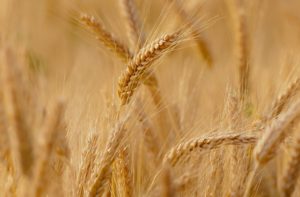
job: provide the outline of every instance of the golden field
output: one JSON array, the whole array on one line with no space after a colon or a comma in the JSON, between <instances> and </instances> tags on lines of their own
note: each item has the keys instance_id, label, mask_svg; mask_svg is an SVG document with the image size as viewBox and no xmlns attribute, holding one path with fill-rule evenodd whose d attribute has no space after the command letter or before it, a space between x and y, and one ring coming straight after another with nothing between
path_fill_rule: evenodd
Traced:
<instances>
[{"instance_id":1,"label":"golden field","mask_svg":"<svg viewBox=\"0 0 300 197\"><path fill-rule=\"evenodd\" d=\"M178 197L182 196L225 197L275 197L300 196L300 187L298 180L300 169L300 99L300 56L298 52L300 44L300 2L295 0L147 0L26 0L0 0L0 196L32 197L71 196L85 197L106 196L147 196Z\"/></svg>"}]
</instances>

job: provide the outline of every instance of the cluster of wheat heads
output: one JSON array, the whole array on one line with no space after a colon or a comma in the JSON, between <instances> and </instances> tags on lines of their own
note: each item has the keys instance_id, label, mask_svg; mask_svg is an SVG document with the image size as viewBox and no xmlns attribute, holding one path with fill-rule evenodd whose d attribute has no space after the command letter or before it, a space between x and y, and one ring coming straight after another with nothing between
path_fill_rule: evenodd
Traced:
<instances>
[{"instance_id":1,"label":"cluster of wheat heads","mask_svg":"<svg viewBox=\"0 0 300 197\"><path fill-rule=\"evenodd\" d=\"M208 91L220 77L224 77L223 73L207 84L190 83L181 79L171 84L161 79L157 67L166 66L168 75L172 75L177 71L173 66L179 64L175 56L185 59L195 59L208 75L215 69L218 58L209 46L210 40L203 36L197 20L188 10L183 0L163 0L163 7L173 15L176 27L169 31L161 30L160 35L153 39L151 33L146 30L142 10L135 0L118 0L118 6L122 28L126 29L123 39L112 32L100 18L83 12L75 18L78 31L82 29L92 33L100 47L108 50L109 58L123 65L121 75L113 80L114 84L99 80L97 86L109 84L113 86L114 96L104 95L105 107L101 108L101 112L85 117L87 113L77 110L90 107L86 103L94 99L96 104L103 101L97 98L89 98L81 95L83 101L76 106L66 87L64 91L67 98L57 97L45 98L45 83L54 79L37 72L34 61L36 57L18 45L9 45L0 39L0 196L75 196L84 197L107 196L163 196L167 197L184 196L229 196L233 197L246 196L295 196L300 195L298 180L300 169L300 137L299 133L300 101L297 97L300 89L300 77L294 77L287 86L283 85L282 92L277 96L266 99L267 107L260 109L259 101L255 100L255 89L262 84L251 82L251 74L255 74L250 56L252 49L247 4L237 0L222 0L222 4L227 10L233 39L234 53L232 57L237 83L231 85L225 90L224 103ZM211 98L197 102L197 94L193 87L198 85L205 90L201 93ZM165 90L173 87L184 95L185 99L175 98ZM183 48L200 54L200 59L184 54ZM210 110L201 110L209 100L216 106ZM191 92L185 91L186 86L191 87ZM92 126L82 122L91 121ZM47 88L52 93L58 91ZM187 97L195 97L193 101ZM195 69L187 66L189 70Z\"/></svg>"}]
</instances>

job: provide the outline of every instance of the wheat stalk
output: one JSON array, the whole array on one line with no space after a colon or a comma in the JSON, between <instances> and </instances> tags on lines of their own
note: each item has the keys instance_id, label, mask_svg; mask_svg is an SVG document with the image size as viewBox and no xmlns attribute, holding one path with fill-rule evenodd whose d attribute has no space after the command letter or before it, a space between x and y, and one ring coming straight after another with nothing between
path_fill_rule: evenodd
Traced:
<instances>
[{"instance_id":1,"label":"wheat stalk","mask_svg":"<svg viewBox=\"0 0 300 197\"><path fill-rule=\"evenodd\" d=\"M124 127L124 123L126 120L123 121L118 123L112 132L110 136L104 152L102 156L101 160L99 164L95 166L95 170L89 182L88 192L88 196L91 197L99 196L102 192L103 194L104 187L108 180L110 179L111 175L111 166L115 159L119 150L120 144L126 132L126 130Z\"/></svg>"},{"instance_id":2,"label":"wheat stalk","mask_svg":"<svg viewBox=\"0 0 300 197\"><path fill-rule=\"evenodd\" d=\"M58 136L59 136L61 120L63 117L64 109L64 105L61 101L56 103L50 112L46 122L44 126L43 137L43 141L40 147L39 152L38 159L35 167L34 178L33 189L33 193L32 195L36 197L42 196L45 194L46 188L50 186L49 177L49 160L53 155L56 142Z\"/></svg>"},{"instance_id":3,"label":"wheat stalk","mask_svg":"<svg viewBox=\"0 0 300 197\"><path fill-rule=\"evenodd\" d=\"M98 133L91 135L88 140L85 150L83 152L83 159L81 162L81 164L78 176L77 177L77 182L76 195L80 197L82 197L84 196L84 192L87 185L88 180L90 179L93 171L94 170L95 162L97 154L97 145L99 137Z\"/></svg>"},{"instance_id":4,"label":"wheat stalk","mask_svg":"<svg viewBox=\"0 0 300 197\"><path fill-rule=\"evenodd\" d=\"M31 168L34 161L32 139L29 126L22 108L20 90L24 85L19 81L22 77L20 72L17 68L17 66L14 58L16 58L12 53L11 49L7 49L4 53L4 60L2 68L2 77L4 86L3 87L3 100L5 108L6 118L7 122L7 126L12 153L17 160L18 163L16 165L20 168L22 173L28 176L32 175L31 174Z\"/></svg>"},{"instance_id":5,"label":"wheat stalk","mask_svg":"<svg viewBox=\"0 0 300 197\"><path fill-rule=\"evenodd\" d=\"M128 63L126 71L122 75L119 80L118 94L121 100L121 104L124 105L128 103L136 88L140 85L140 81L145 72L153 63L156 60L177 44L179 40L180 32L176 32L172 34L168 34L148 45L145 48L141 49L139 53Z\"/></svg>"},{"instance_id":6,"label":"wheat stalk","mask_svg":"<svg viewBox=\"0 0 300 197\"><path fill-rule=\"evenodd\" d=\"M213 137L202 137L194 138L186 142L180 144L174 147L166 154L165 155L164 159L164 163L169 162L173 167L184 155L188 155L192 152L196 150L200 151L209 150L215 149L225 145L239 145L252 144L256 143L257 139L258 138L254 135L250 135L238 133L236 134L234 133L232 134L228 133L230 134L225 134Z\"/></svg>"},{"instance_id":7,"label":"wheat stalk","mask_svg":"<svg viewBox=\"0 0 300 197\"><path fill-rule=\"evenodd\" d=\"M98 40L109 49L115 53L122 61L126 63L128 60L132 58L132 55L128 48L124 45L116 38L110 33L106 30L105 29L103 25L92 16L89 16L85 14L81 16L81 21L96 34Z\"/></svg>"}]
</instances>

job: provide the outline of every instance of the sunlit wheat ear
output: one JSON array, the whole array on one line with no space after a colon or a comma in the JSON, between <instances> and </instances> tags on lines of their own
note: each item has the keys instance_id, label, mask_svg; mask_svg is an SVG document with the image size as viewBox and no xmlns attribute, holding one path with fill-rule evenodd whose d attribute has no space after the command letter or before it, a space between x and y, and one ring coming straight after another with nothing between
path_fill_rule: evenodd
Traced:
<instances>
[{"instance_id":1,"label":"sunlit wheat ear","mask_svg":"<svg viewBox=\"0 0 300 197\"><path fill-rule=\"evenodd\" d=\"M195 41L197 42L197 46L199 50L199 51L207 64L210 68L212 66L213 62L212 58L211 53L208 48L206 41L201 37L201 33L200 32L195 25L193 21L189 15L184 8L184 7L180 1L176 0L166 0L171 4L172 4L176 12L182 21L182 22L186 24L187 26L191 31L191 36L194 37Z\"/></svg>"},{"instance_id":2,"label":"sunlit wheat ear","mask_svg":"<svg viewBox=\"0 0 300 197\"><path fill-rule=\"evenodd\" d=\"M194 138L186 142L180 144L172 148L169 152L165 154L164 161L164 163L169 163L173 166L183 157L188 155L195 151L201 152L202 151L215 149L221 147L219 146L228 145L241 145L252 144L256 143L257 139L256 135L236 133L232 133L234 134L220 134L219 136L207 137L202 137Z\"/></svg>"},{"instance_id":3,"label":"sunlit wheat ear","mask_svg":"<svg viewBox=\"0 0 300 197\"><path fill-rule=\"evenodd\" d=\"M180 32L176 32L172 34L168 34L148 45L144 48L140 50L140 52L136 54L134 58L127 64L127 69L119 79L118 94L122 105L128 104L136 88L140 85L142 77L152 64L159 58L178 43L181 34Z\"/></svg>"},{"instance_id":4,"label":"sunlit wheat ear","mask_svg":"<svg viewBox=\"0 0 300 197\"><path fill-rule=\"evenodd\" d=\"M20 169L21 173L30 177L32 169L31 168L34 161L32 139L30 129L25 115L23 111L22 112L23 107L21 101L21 97L20 93L25 85L20 82L20 80L22 77L20 72L16 64L16 57L13 55L11 50L8 49L4 52L3 57L4 61L2 63L2 77L4 86L3 87L3 103L4 103L6 119L7 123L8 135L12 153L14 159L17 163L13 164L19 169Z\"/></svg>"},{"instance_id":5,"label":"sunlit wheat ear","mask_svg":"<svg viewBox=\"0 0 300 197\"><path fill-rule=\"evenodd\" d=\"M298 102L292 105L286 112L281 114L278 118L273 120L270 126L266 129L261 138L256 145L254 151L254 156L256 160L256 162L260 164L261 165L266 163L271 159L273 158L275 154L282 142L285 138L288 131L289 131L289 127L292 122L298 120L300 117L300 103L298 100Z\"/></svg>"},{"instance_id":6,"label":"sunlit wheat ear","mask_svg":"<svg viewBox=\"0 0 300 197\"><path fill-rule=\"evenodd\" d=\"M85 191L88 185L87 183L88 181L91 177L93 170L94 172L95 162L96 158L99 153L97 147L98 147L97 143L98 143L99 136L97 133L90 136L87 142L86 148L84 149L79 171L79 173L77 176L77 180L76 195L80 197L86 196L85 195Z\"/></svg>"},{"instance_id":7,"label":"sunlit wheat ear","mask_svg":"<svg viewBox=\"0 0 300 197\"><path fill-rule=\"evenodd\" d=\"M300 134L298 133L297 132L296 141L292 148L290 156L286 170L285 170L281 180L279 181L281 182L280 187L281 192L284 197L292 196L293 193L295 189L297 182L298 178L299 180L300 164Z\"/></svg>"},{"instance_id":8,"label":"sunlit wheat ear","mask_svg":"<svg viewBox=\"0 0 300 197\"><path fill-rule=\"evenodd\" d=\"M135 2L135 0L119 0L123 13L124 17L126 20L127 31L128 37L130 41L133 52L134 51L141 48L145 41L145 36L143 30L142 32L142 27L137 8Z\"/></svg>"},{"instance_id":9,"label":"sunlit wheat ear","mask_svg":"<svg viewBox=\"0 0 300 197\"><path fill-rule=\"evenodd\" d=\"M98 40L109 49L112 51L125 63L132 57L132 55L127 47L121 43L121 42L105 29L103 25L92 16L89 16L85 14L83 14L80 19L89 29L95 33L97 40Z\"/></svg>"},{"instance_id":10,"label":"sunlit wheat ear","mask_svg":"<svg viewBox=\"0 0 300 197\"><path fill-rule=\"evenodd\" d=\"M35 165L34 177L33 190L32 196L38 197L40 196L44 196L48 187L49 187L51 183L50 179L51 175L49 174L50 170L49 160L53 155L55 151L55 147L56 141L60 131L60 126L61 122L64 117L64 105L62 101L58 101L52 108L46 121L44 126L42 136L43 134L42 142L39 148L37 161Z\"/></svg>"},{"instance_id":11,"label":"sunlit wheat ear","mask_svg":"<svg viewBox=\"0 0 300 197\"><path fill-rule=\"evenodd\" d=\"M95 169L90 180L87 188L88 190L88 196L91 197L99 196L104 192L105 186L110 178L111 178L111 167L119 151L120 145L126 133L125 125L124 125L127 119L127 118L122 121L116 124L115 128L112 131L108 140L108 142L104 151L102 155L101 161L97 164L96 165L94 169Z\"/></svg>"},{"instance_id":12,"label":"sunlit wheat ear","mask_svg":"<svg viewBox=\"0 0 300 197\"><path fill-rule=\"evenodd\" d=\"M292 97L299 92L300 88L300 78L298 78L290 84L289 85L285 90L285 91L280 94L273 103L269 113L267 115L266 119L269 120L273 119L274 118L280 114L283 109L287 104Z\"/></svg>"}]
</instances>

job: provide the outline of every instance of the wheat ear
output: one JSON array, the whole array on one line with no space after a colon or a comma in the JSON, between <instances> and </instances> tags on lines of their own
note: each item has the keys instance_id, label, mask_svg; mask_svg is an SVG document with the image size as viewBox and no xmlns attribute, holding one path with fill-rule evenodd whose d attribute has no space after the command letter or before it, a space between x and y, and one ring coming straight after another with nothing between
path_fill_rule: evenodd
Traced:
<instances>
[{"instance_id":1,"label":"wheat ear","mask_svg":"<svg viewBox=\"0 0 300 197\"><path fill-rule=\"evenodd\" d=\"M251 173L248 178L247 183L246 189L244 195L246 197L250 195L251 190L253 181L257 171L260 167L264 165L273 158L279 147L284 139L285 139L286 133L289 129L289 127L293 121L296 121L296 119L300 118L300 103L299 101L289 108L288 111L282 114L276 119L272 122L270 126L267 127L263 135L257 143L255 147L253 152L255 160L254 170Z\"/></svg>"},{"instance_id":2,"label":"wheat ear","mask_svg":"<svg viewBox=\"0 0 300 197\"><path fill-rule=\"evenodd\" d=\"M4 60L2 68L3 80L3 84L5 84L3 87L3 100L5 108L6 117L8 129L8 135L11 147L12 153L17 161L16 165L20 168L22 173L28 176L32 175L31 174L31 168L34 161L32 139L30 129L26 119L22 111L21 101L19 96L21 89L20 89L23 85L19 81L22 77L20 72L17 68L12 52L8 48L4 53Z\"/></svg>"},{"instance_id":3,"label":"wheat ear","mask_svg":"<svg viewBox=\"0 0 300 197\"><path fill-rule=\"evenodd\" d=\"M83 159L82 159L79 173L77 177L77 185L76 192L77 196L81 197L85 196L84 193L88 181L91 177L93 170L94 170L95 162L97 154L97 145L99 137L99 135L98 134L94 134L89 137L85 150L83 152Z\"/></svg>"},{"instance_id":4,"label":"wheat ear","mask_svg":"<svg viewBox=\"0 0 300 197\"><path fill-rule=\"evenodd\" d=\"M219 136L209 137L202 137L194 138L190 140L187 142L182 143L174 147L165 155L164 159L164 163L168 162L172 165L174 166L184 155L188 155L192 152L196 150L200 151L216 149L223 145L239 145L252 144L256 143L257 139L258 138L254 135L237 133L229 134L224 134Z\"/></svg>"},{"instance_id":5,"label":"wheat ear","mask_svg":"<svg viewBox=\"0 0 300 197\"><path fill-rule=\"evenodd\" d=\"M131 40L132 49L133 51L140 50L142 46L145 42L145 37L142 31L141 24L139 18L137 9L135 4L135 0L120 0L120 2L126 21L126 23L128 31L128 35L130 42ZM162 100L161 95L159 90L157 78L152 69L148 69L143 75L142 79L144 84L147 85L148 88L153 98L155 104L159 107L158 103L161 104Z\"/></svg>"},{"instance_id":6,"label":"wheat ear","mask_svg":"<svg viewBox=\"0 0 300 197\"><path fill-rule=\"evenodd\" d=\"M129 157L128 146L120 151L117 161L118 168L118 172L120 176L118 177L121 181L123 187L124 197L131 197L133 194L133 185L132 176L130 170L130 162Z\"/></svg>"},{"instance_id":7,"label":"wheat ear","mask_svg":"<svg viewBox=\"0 0 300 197\"><path fill-rule=\"evenodd\" d=\"M286 88L284 92L280 94L277 98L273 103L269 113L268 112L268 116L265 118L268 120L270 120L274 118L279 115L285 106L288 102L300 89L300 78L297 78L297 79L290 84L289 84L288 88Z\"/></svg>"},{"instance_id":8,"label":"wheat ear","mask_svg":"<svg viewBox=\"0 0 300 197\"><path fill-rule=\"evenodd\" d=\"M140 84L141 79L147 70L153 63L156 60L177 44L179 40L180 32L176 32L172 34L168 34L148 45L144 48L140 50L140 52L128 63L126 71L122 75L119 80L118 94L121 100L121 104L124 105L128 103L135 90Z\"/></svg>"},{"instance_id":9,"label":"wheat ear","mask_svg":"<svg viewBox=\"0 0 300 197\"><path fill-rule=\"evenodd\" d=\"M110 136L104 152L102 156L101 160L99 164L95 166L95 170L89 182L88 192L88 196L91 197L100 196L100 194L104 192L104 187L107 183L111 176L111 166L115 159L119 151L120 144L126 132L124 131L126 131L124 123L126 121L121 121L123 122L119 122L113 130Z\"/></svg>"},{"instance_id":10,"label":"wheat ear","mask_svg":"<svg viewBox=\"0 0 300 197\"><path fill-rule=\"evenodd\" d=\"M54 150L56 143L57 138L59 135L61 121L63 118L64 109L64 105L62 101L58 102L57 102L50 112L48 117L44 126L43 137L42 139L43 141L39 150L38 157L35 169L34 175L33 192L33 196L37 197L42 196L44 195L47 187L49 187L50 182L49 181L49 161L51 157L52 157L55 150Z\"/></svg>"},{"instance_id":11,"label":"wheat ear","mask_svg":"<svg viewBox=\"0 0 300 197\"><path fill-rule=\"evenodd\" d=\"M299 177L300 167L300 134L298 133L296 137L296 141L291 151L291 156L288 163L287 168L284 173L282 177L281 182L280 190L283 196L287 197L292 195L294 191Z\"/></svg>"},{"instance_id":12,"label":"wheat ear","mask_svg":"<svg viewBox=\"0 0 300 197\"><path fill-rule=\"evenodd\" d=\"M106 30L105 29L103 25L92 16L89 16L85 14L81 16L81 21L89 28L94 32L97 37L96 38L104 45L109 49L115 53L122 61L126 63L130 58L131 60L132 55L128 48L124 45L116 38L110 33Z\"/></svg>"},{"instance_id":13,"label":"wheat ear","mask_svg":"<svg viewBox=\"0 0 300 197\"><path fill-rule=\"evenodd\" d=\"M206 42L200 35L201 35L200 31L199 31L192 20L189 16L189 15L184 8L183 4L177 0L166 0L171 4L172 4L177 14L180 18L182 22L186 24L189 29L191 30L191 34L194 38L197 44L199 50L203 58L209 67L211 67L213 62L212 63L212 58Z\"/></svg>"},{"instance_id":14,"label":"wheat ear","mask_svg":"<svg viewBox=\"0 0 300 197\"><path fill-rule=\"evenodd\" d=\"M282 114L277 118L279 119L274 120L271 124L266 130L261 138L256 145L254 151L254 155L258 164L264 164L266 163L271 159L272 159L278 148L283 140L285 139L286 133L289 129L288 129L291 123L297 119L300 118L300 103L299 101L296 103L288 109L288 111Z\"/></svg>"}]
</instances>

